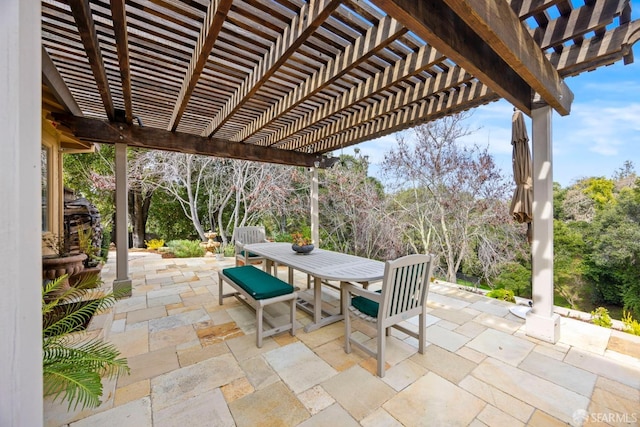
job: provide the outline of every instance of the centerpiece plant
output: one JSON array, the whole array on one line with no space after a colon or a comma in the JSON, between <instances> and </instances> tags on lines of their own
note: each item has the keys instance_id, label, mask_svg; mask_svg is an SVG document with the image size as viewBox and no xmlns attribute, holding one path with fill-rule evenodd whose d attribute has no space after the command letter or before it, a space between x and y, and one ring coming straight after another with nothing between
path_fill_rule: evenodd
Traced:
<instances>
[{"instance_id":1,"label":"centerpiece plant","mask_svg":"<svg viewBox=\"0 0 640 427\"><path fill-rule=\"evenodd\" d=\"M45 282L42 293L42 307L43 329L42 343L44 395L68 402L68 409L95 407L100 405L103 392L102 377L112 378L120 374L130 372L125 358L119 358L120 353L114 345L95 338L87 338L83 329L95 313L103 311L115 303L117 297L112 293L105 293L98 289L99 281L98 276L89 276L73 287L66 289L62 289L66 276L61 276L52 281Z\"/></svg>"}]
</instances>

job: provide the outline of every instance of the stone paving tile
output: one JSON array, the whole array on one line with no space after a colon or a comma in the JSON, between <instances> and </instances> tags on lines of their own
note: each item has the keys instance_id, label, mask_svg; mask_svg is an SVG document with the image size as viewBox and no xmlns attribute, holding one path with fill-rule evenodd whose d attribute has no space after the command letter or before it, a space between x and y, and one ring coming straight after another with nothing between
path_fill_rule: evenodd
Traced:
<instances>
[{"instance_id":1,"label":"stone paving tile","mask_svg":"<svg viewBox=\"0 0 640 427\"><path fill-rule=\"evenodd\" d=\"M144 321L155 319L167 316L167 311L164 306L155 307L128 312L126 318L127 324L131 324Z\"/></svg>"},{"instance_id":2,"label":"stone paving tile","mask_svg":"<svg viewBox=\"0 0 640 427\"><path fill-rule=\"evenodd\" d=\"M316 354L303 344L299 342L272 350L264 354L264 357L273 369L294 393L299 393L322 382L335 375L338 372L330 366Z\"/></svg>"},{"instance_id":3,"label":"stone paving tile","mask_svg":"<svg viewBox=\"0 0 640 427\"><path fill-rule=\"evenodd\" d=\"M395 394L394 390L379 378L371 375L365 370L359 366L355 366L347 370L338 374L321 384L324 389L344 408L358 421L364 418L370 414L391 398Z\"/></svg>"},{"instance_id":4,"label":"stone paving tile","mask_svg":"<svg viewBox=\"0 0 640 427\"><path fill-rule=\"evenodd\" d=\"M138 310L147 308L147 300L146 296L142 295L143 296L133 296L125 299L121 299L116 303L115 308L115 313L120 313Z\"/></svg>"},{"instance_id":5,"label":"stone paving tile","mask_svg":"<svg viewBox=\"0 0 640 427\"><path fill-rule=\"evenodd\" d=\"M177 351L179 363L181 367L185 367L211 358L219 356L230 351L228 347L223 343L219 343L203 347L199 346L191 348Z\"/></svg>"},{"instance_id":6,"label":"stone paving tile","mask_svg":"<svg viewBox=\"0 0 640 427\"><path fill-rule=\"evenodd\" d=\"M374 412L362 420L361 420L360 424L364 427L402 427L402 425L386 411L380 408Z\"/></svg>"},{"instance_id":7,"label":"stone paving tile","mask_svg":"<svg viewBox=\"0 0 640 427\"><path fill-rule=\"evenodd\" d=\"M237 360L242 361L267 352L280 347L271 337L263 339L263 344L261 348L256 347L256 338L255 334L250 334L227 340L225 342Z\"/></svg>"},{"instance_id":8,"label":"stone paving tile","mask_svg":"<svg viewBox=\"0 0 640 427\"><path fill-rule=\"evenodd\" d=\"M466 307L470 306L470 303L465 301L436 293L430 292L428 296L428 306L434 308L462 309Z\"/></svg>"},{"instance_id":9,"label":"stone paving tile","mask_svg":"<svg viewBox=\"0 0 640 427\"><path fill-rule=\"evenodd\" d=\"M431 343L435 344L450 351L454 352L471 340L470 338L452 331L441 328L436 324L427 328L426 331L426 340Z\"/></svg>"},{"instance_id":10,"label":"stone paving tile","mask_svg":"<svg viewBox=\"0 0 640 427\"><path fill-rule=\"evenodd\" d=\"M560 420L540 410L536 410L529 421L528 426L531 427L566 427L567 423Z\"/></svg>"},{"instance_id":11,"label":"stone paving tile","mask_svg":"<svg viewBox=\"0 0 640 427\"><path fill-rule=\"evenodd\" d=\"M318 385L311 388L297 395L297 397L303 404L312 416L316 414L335 403L335 399L328 394L322 387Z\"/></svg>"},{"instance_id":12,"label":"stone paving tile","mask_svg":"<svg viewBox=\"0 0 640 427\"><path fill-rule=\"evenodd\" d=\"M458 355L477 364L479 363L487 357L487 355L479 352L470 348L466 346L463 346L455 352Z\"/></svg>"},{"instance_id":13,"label":"stone paving tile","mask_svg":"<svg viewBox=\"0 0 640 427\"><path fill-rule=\"evenodd\" d=\"M572 421L573 413L577 410L586 410L589 404L589 399L565 388L516 368L510 365L492 358L488 358L473 370L472 375L478 379L487 383L510 395L518 397L529 404L563 421L568 422Z\"/></svg>"},{"instance_id":14,"label":"stone paving tile","mask_svg":"<svg viewBox=\"0 0 640 427\"><path fill-rule=\"evenodd\" d=\"M500 330L507 333L512 334L519 330L523 326L524 322L522 321L515 321L511 320L498 316L488 313L482 313L474 318L474 321L493 329Z\"/></svg>"},{"instance_id":15,"label":"stone paving tile","mask_svg":"<svg viewBox=\"0 0 640 427\"><path fill-rule=\"evenodd\" d=\"M351 351L348 355L344 350L344 338L340 338L329 342L313 349L315 353L337 371L343 371L362 362L365 358L362 352Z\"/></svg>"},{"instance_id":16,"label":"stone paving tile","mask_svg":"<svg viewBox=\"0 0 640 427\"><path fill-rule=\"evenodd\" d=\"M329 425L334 425L342 427L358 427L361 425L346 411L339 404L334 404L327 408L298 425L300 427L325 427Z\"/></svg>"},{"instance_id":17,"label":"stone paving tile","mask_svg":"<svg viewBox=\"0 0 640 427\"><path fill-rule=\"evenodd\" d=\"M118 387L122 387L144 379L149 379L168 372L171 372L179 368L179 366L175 349L168 347L149 353L145 353L128 358L128 365L131 371L130 375L121 375L118 379Z\"/></svg>"},{"instance_id":18,"label":"stone paving tile","mask_svg":"<svg viewBox=\"0 0 640 427\"><path fill-rule=\"evenodd\" d=\"M521 422L497 408L491 405L486 405L484 409L478 414L477 419L479 420L488 426L493 427L500 427L504 426L515 427L524 426L524 423Z\"/></svg>"},{"instance_id":19,"label":"stone paving tile","mask_svg":"<svg viewBox=\"0 0 640 427\"><path fill-rule=\"evenodd\" d=\"M435 345L432 345L426 348L425 355L417 354L411 357L411 361L421 366L427 370L432 371L451 382L457 384L473 370L477 366L475 363Z\"/></svg>"},{"instance_id":20,"label":"stone paving tile","mask_svg":"<svg viewBox=\"0 0 640 427\"><path fill-rule=\"evenodd\" d=\"M232 427L236 425L219 388L214 389L202 392L196 395L159 410L154 409L154 427L208 427L212 426L219 427Z\"/></svg>"},{"instance_id":21,"label":"stone paving tile","mask_svg":"<svg viewBox=\"0 0 640 427\"><path fill-rule=\"evenodd\" d=\"M151 392L154 410L159 410L196 396L202 393L227 384L244 376L243 372L234 357L230 354L223 355L192 365L174 370L170 372L151 379Z\"/></svg>"},{"instance_id":22,"label":"stone paving tile","mask_svg":"<svg viewBox=\"0 0 640 427\"><path fill-rule=\"evenodd\" d=\"M637 358L640 354L640 336L632 335L628 333L615 330L611 330L611 336L607 346L607 350L610 350Z\"/></svg>"},{"instance_id":23,"label":"stone paving tile","mask_svg":"<svg viewBox=\"0 0 640 427\"><path fill-rule=\"evenodd\" d=\"M538 353L532 351L523 361L518 367L523 370L543 378L568 389L576 392L586 397L590 397L593 391L596 382L597 376L592 373Z\"/></svg>"},{"instance_id":24,"label":"stone paving tile","mask_svg":"<svg viewBox=\"0 0 640 427\"><path fill-rule=\"evenodd\" d=\"M409 426L467 426L485 406L485 402L434 373L430 372L396 395L383 405L384 409L403 424Z\"/></svg>"},{"instance_id":25,"label":"stone paving tile","mask_svg":"<svg viewBox=\"0 0 640 427\"><path fill-rule=\"evenodd\" d=\"M535 410L532 406L484 382L479 380L471 375L469 375L460 382L459 386L493 406L512 416L522 422L527 422Z\"/></svg>"},{"instance_id":26,"label":"stone paving tile","mask_svg":"<svg viewBox=\"0 0 640 427\"><path fill-rule=\"evenodd\" d=\"M583 350L574 347L568 353L564 360L565 362L598 375L602 376L629 386L636 389L640 389L640 370L632 367L621 364L599 355L587 352Z\"/></svg>"},{"instance_id":27,"label":"stone paving tile","mask_svg":"<svg viewBox=\"0 0 640 427\"><path fill-rule=\"evenodd\" d=\"M473 321L469 321L458 327L454 331L470 338L474 338L487 329L487 326L481 324ZM475 317L477 316L472 316Z\"/></svg>"},{"instance_id":28,"label":"stone paving tile","mask_svg":"<svg viewBox=\"0 0 640 427\"><path fill-rule=\"evenodd\" d=\"M457 327L458 326L463 325L471 321L475 316L467 313L460 310L456 310L437 308L428 313L431 315L447 321L455 323Z\"/></svg>"},{"instance_id":29,"label":"stone paving tile","mask_svg":"<svg viewBox=\"0 0 640 427\"><path fill-rule=\"evenodd\" d=\"M584 350L598 354L603 355L607 347L611 333L611 329L604 328L596 325L574 319L569 319L561 317L561 332L559 342L567 344L575 348Z\"/></svg>"},{"instance_id":30,"label":"stone paving tile","mask_svg":"<svg viewBox=\"0 0 640 427\"><path fill-rule=\"evenodd\" d=\"M200 328L195 331L203 347L206 346L222 342L226 340L245 335L244 332L239 328L235 322L230 322L222 324L209 326Z\"/></svg>"},{"instance_id":31,"label":"stone paving tile","mask_svg":"<svg viewBox=\"0 0 640 427\"><path fill-rule=\"evenodd\" d=\"M385 377L381 379L396 391L400 391L402 390L414 382L426 373L427 369L419 364L409 359L407 359L394 366L393 366L386 370Z\"/></svg>"},{"instance_id":32,"label":"stone paving tile","mask_svg":"<svg viewBox=\"0 0 640 427\"><path fill-rule=\"evenodd\" d=\"M126 403L143 398L150 395L150 380L146 379L138 382L127 385L127 386L116 389L115 393L114 402L114 406L119 406Z\"/></svg>"},{"instance_id":33,"label":"stone paving tile","mask_svg":"<svg viewBox=\"0 0 640 427\"><path fill-rule=\"evenodd\" d=\"M210 320L208 313L203 309L199 309L197 310L191 311L168 316L163 318L150 320L149 323L149 332L152 333L174 328L181 326L190 325L194 323Z\"/></svg>"},{"instance_id":34,"label":"stone paving tile","mask_svg":"<svg viewBox=\"0 0 640 427\"><path fill-rule=\"evenodd\" d=\"M640 389L631 387L610 379L602 377L598 377L596 383L596 387L610 392L616 395L630 400L639 404L640 408Z\"/></svg>"},{"instance_id":35,"label":"stone paving tile","mask_svg":"<svg viewBox=\"0 0 640 427\"><path fill-rule=\"evenodd\" d=\"M298 338L308 346L313 349L314 348L344 336L344 322L338 322L307 333L299 334Z\"/></svg>"},{"instance_id":36,"label":"stone paving tile","mask_svg":"<svg viewBox=\"0 0 640 427\"><path fill-rule=\"evenodd\" d=\"M149 345L150 351L154 351L164 347L174 347L180 344L187 343L197 340L197 336L193 327L193 325L186 325L177 327L171 329L163 330L149 334Z\"/></svg>"},{"instance_id":37,"label":"stone paving tile","mask_svg":"<svg viewBox=\"0 0 640 427\"><path fill-rule=\"evenodd\" d=\"M534 349L534 344L524 339L518 338L500 331L492 329L488 329L466 344L470 348L484 354L515 366L519 365L522 360Z\"/></svg>"},{"instance_id":38,"label":"stone paving tile","mask_svg":"<svg viewBox=\"0 0 640 427\"><path fill-rule=\"evenodd\" d=\"M262 356L259 355L239 362L249 381L257 391L281 380L280 378Z\"/></svg>"},{"instance_id":39,"label":"stone paving tile","mask_svg":"<svg viewBox=\"0 0 640 427\"><path fill-rule=\"evenodd\" d=\"M254 392L255 390L246 377L241 378L237 379L228 384L222 386L221 389L226 402L229 403L233 401L243 397L249 394Z\"/></svg>"},{"instance_id":40,"label":"stone paving tile","mask_svg":"<svg viewBox=\"0 0 640 427\"><path fill-rule=\"evenodd\" d=\"M147 303L147 307L154 307L165 306L170 304L174 304L181 303L181 299L179 295L169 295L164 297L152 298L148 298Z\"/></svg>"},{"instance_id":41,"label":"stone paving tile","mask_svg":"<svg viewBox=\"0 0 640 427\"><path fill-rule=\"evenodd\" d=\"M122 333L109 335L109 341L117 347L121 353L122 356L127 358L149 352L149 339L148 328L143 325L140 328L128 330Z\"/></svg>"},{"instance_id":42,"label":"stone paving tile","mask_svg":"<svg viewBox=\"0 0 640 427\"><path fill-rule=\"evenodd\" d=\"M295 426L310 417L309 413L298 399L293 394L289 388L281 382L277 382L261 390L259 390L240 399L233 401L228 406L238 427L273 426Z\"/></svg>"},{"instance_id":43,"label":"stone paving tile","mask_svg":"<svg viewBox=\"0 0 640 427\"><path fill-rule=\"evenodd\" d=\"M499 317L503 317L509 314L509 307L502 304L498 304L496 300L484 298L483 299L475 302L468 307L486 313L494 315Z\"/></svg>"},{"instance_id":44,"label":"stone paving tile","mask_svg":"<svg viewBox=\"0 0 640 427\"><path fill-rule=\"evenodd\" d=\"M152 427L152 421L151 402L148 396L143 398L88 417L70 424L71 427L85 427L108 426L121 426Z\"/></svg>"}]
</instances>

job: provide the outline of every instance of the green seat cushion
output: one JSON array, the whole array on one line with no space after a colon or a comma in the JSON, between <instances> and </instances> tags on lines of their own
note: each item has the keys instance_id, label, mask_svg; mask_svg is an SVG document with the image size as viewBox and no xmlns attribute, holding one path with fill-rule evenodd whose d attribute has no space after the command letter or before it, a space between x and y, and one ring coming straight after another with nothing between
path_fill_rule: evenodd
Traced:
<instances>
[{"instance_id":1,"label":"green seat cushion","mask_svg":"<svg viewBox=\"0 0 640 427\"><path fill-rule=\"evenodd\" d=\"M353 297L351 301L353 307L359 310L360 312L372 317L377 318L379 308L379 304L376 302L361 296ZM381 293L381 290L378 290L377 293Z\"/></svg>"},{"instance_id":2,"label":"green seat cushion","mask_svg":"<svg viewBox=\"0 0 640 427\"><path fill-rule=\"evenodd\" d=\"M224 274L243 289L256 300L266 299L292 293L294 289L292 286L269 274L250 265L223 269Z\"/></svg>"},{"instance_id":3,"label":"green seat cushion","mask_svg":"<svg viewBox=\"0 0 640 427\"><path fill-rule=\"evenodd\" d=\"M241 251L242 256L247 257L258 257L258 255L253 253L249 252L242 250L244 251Z\"/></svg>"}]
</instances>

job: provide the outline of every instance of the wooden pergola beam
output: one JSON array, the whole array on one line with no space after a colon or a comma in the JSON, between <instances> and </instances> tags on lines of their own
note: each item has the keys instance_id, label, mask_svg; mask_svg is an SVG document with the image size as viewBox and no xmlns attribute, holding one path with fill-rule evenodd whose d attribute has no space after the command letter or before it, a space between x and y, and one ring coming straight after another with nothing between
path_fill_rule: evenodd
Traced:
<instances>
[{"instance_id":1,"label":"wooden pergola beam","mask_svg":"<svg viewBox=\"0 0 640 427\"><path fill-rule=\"evenodd\" d=\"M107 117L111 120L115 120L115 112L112 98L97 35L96 27L92 15L89 0L69 0L69 4L81 38L98 90L102 100Z\"/></svg>"},{"instance_id":2,"label":"wooden pergola beam","mask_svg":"<svg viewBox=\"0 0 640 427\"><path fill-rule=\"evenodd\" d=\"M221 30L224 22L234 0L211 0L207 10L207 13L187 70L178 96L176 100L173 112L168 126L168 130L175 131L186 109L192 93L195 88Z\"/></svg>"},{"instance_id":3,"label":"wooden pergola beam","mask_svg":"<svg viewBox=\"0 0 640 427\"><path fill-rule=\"evenodd\" d=\"M372 27L352 44L348 45L344 52L329 60L326 65L322 65L318 70L308 77L297 87L273 105L260 116L230 139L236 141L243 141L262 129L268 124L281 117L289 111L307 100L336 81L380 50L388 46L394 41L406 33L407 29L403 27L394 19L387 16L382 19L377 26Z\"/></svg>"},{"instance_id":4,"label":"wooden pergola beam","mask_svg":"<svg viewBox=\"0 0 640 427\"><path fill-rule=\"evenodd\" d=\"M321 158L315 155L247 144L235 143L217 138L212 138L148 127L111 122L90 118L84 118L54 114L54 118L70 131L77 138L84 141L109 144L124 143L133 147L178 152L279 164L309 167L313 167L316 161L323 163Z\"/></svg>"},{"instance_id":5,"label":"wooden pergola beam","mask_svg":"<svg viewBox=\"0 0 640 427\"><path fill-rule=\"evenodd\" d=\"M83 113L76 101L73 95L66 84L46 50L44 46L42 46L42 75L44 83L49 87L57 101L70 113L76 116L82 117Z\"/></svg>"},{"instance_id":6,"label":"wooden pergola beam","mask_svg":"<svg viewBox=\"0 0 640 427\"><path fill-rule=\"evenodd\" d=\"M481 0L443 0L473 31L489 44L490 48L498 54L520 77L524 79L534 92L561 115L568 115L570 111L573 95L567 86L526 29L520 22L518 17L504 0L485 1ZM473 74L478 76L482 82L482 78L472 70L468 70ZM498 93L500 88L493 88Z\"/></svg>"},{"instance_id":7,"label":"wooden pergola beam","mask_svg":"<svg viewBox=\"0 0 640 427\"><path fill-rule=\"evenodd\" d=\"M125 5L125 0L111 0L110 2L114 32L121 77L121 82L125 112L125 119L126 123L131 124L133 119L132 96L131 75L128 45L127 24Z\"/></svg>"},{"instance_id":8,"label":"wooden pergola beam","mask_svg":"<svg viewBox=\"0 0 640 427\"><path fill-rule=\"evenodd\" d=\"M249 74L231 97L227 101L222 109L202 133L203 136L212 136L231 118L290 57L326 20L340 4L343 0L317 0L310 3L305 3L298 16L294 17L290 26L284 30L273 45Z\"/></svg>"}]
</instances>

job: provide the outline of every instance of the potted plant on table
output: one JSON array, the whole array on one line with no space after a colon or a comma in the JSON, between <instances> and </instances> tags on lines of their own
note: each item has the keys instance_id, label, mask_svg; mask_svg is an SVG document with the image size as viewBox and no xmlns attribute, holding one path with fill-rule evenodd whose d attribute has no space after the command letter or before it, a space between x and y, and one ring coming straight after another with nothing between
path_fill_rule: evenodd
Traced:
<instances>
[{"instance_id":1,"label":"potted plant on table","mask_svg":"<svg viewBox=\"0 0 640 427\"><path fill-rule=\"evenodd\" d=\"M314 247L310 238L299 232L291 234L292 240L292 248L296 253L301 254L307 254L311 252L314 248Z\"/></svg>"}]
</instances>

